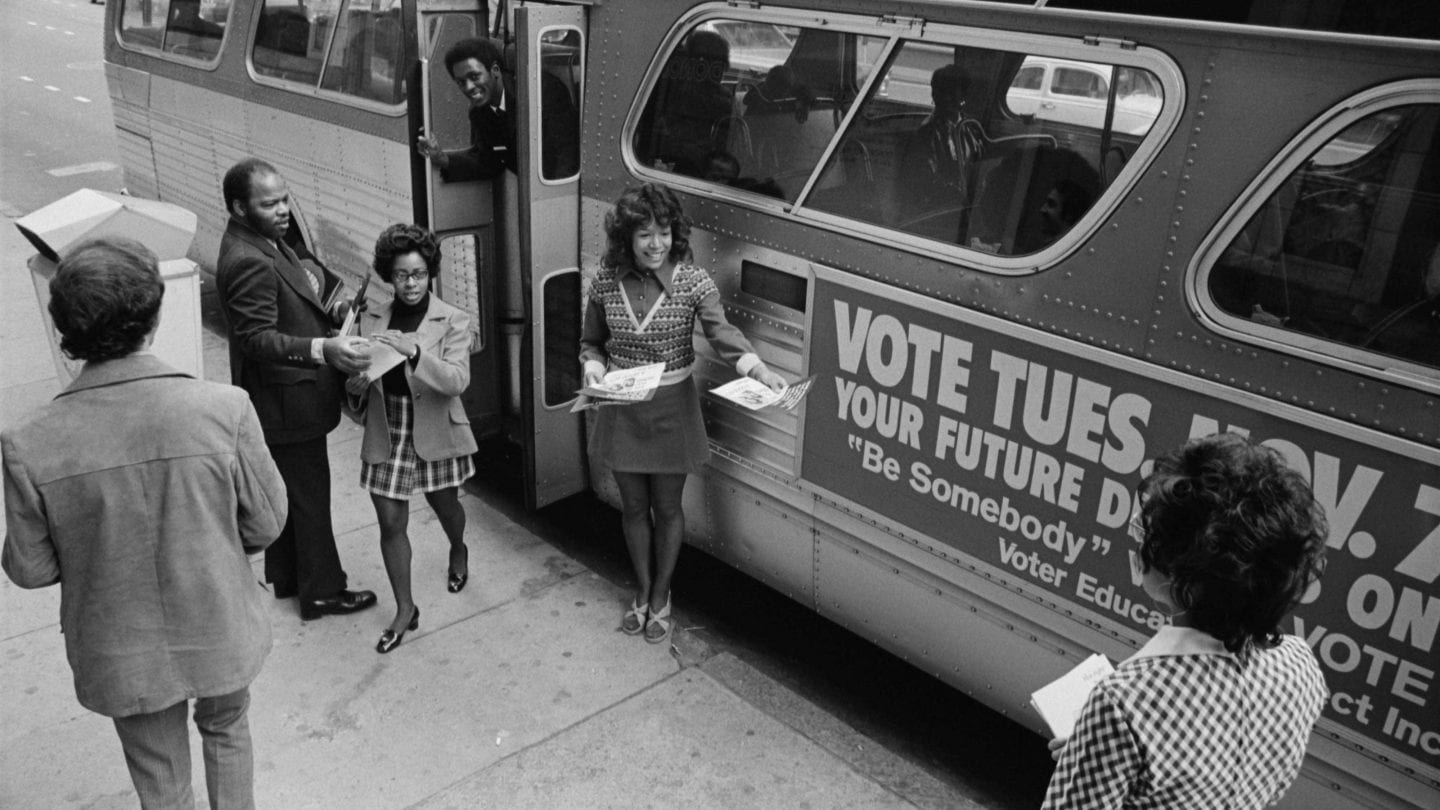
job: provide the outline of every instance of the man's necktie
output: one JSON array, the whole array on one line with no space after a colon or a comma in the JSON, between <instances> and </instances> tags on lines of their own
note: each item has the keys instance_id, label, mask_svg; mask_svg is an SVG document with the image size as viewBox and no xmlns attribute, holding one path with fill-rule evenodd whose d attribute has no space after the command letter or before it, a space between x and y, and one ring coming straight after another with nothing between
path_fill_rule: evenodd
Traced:
<instances>
[{"instance_id":1,"label":"man's necktie","mask_svg":"<svg viewBox=\"0 0 1440 810\"><path fill-rule=\"evenodd\" d=\"M283 255L303 272L309 287L314 295L319 298L321 289L319 275L302 261L298 257L284 242L276 241L277 246Z\"/></svg>"}]
</instances>

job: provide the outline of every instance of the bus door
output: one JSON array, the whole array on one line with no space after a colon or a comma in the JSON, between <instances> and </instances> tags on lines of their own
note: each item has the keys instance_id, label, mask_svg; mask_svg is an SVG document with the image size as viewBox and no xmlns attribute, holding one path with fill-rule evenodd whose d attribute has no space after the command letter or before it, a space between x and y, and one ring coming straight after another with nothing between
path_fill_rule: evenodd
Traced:
<instances>
[{"instance_id":1,"label":"bus door","mask_svg":"<svg viewBox=\"0 0 1440 810\"><path fill-rule=\"evenodd\" d=\"M416 222L427 223L442 241L442 264L437 293L446 301L471 315L471 382L462 399L477 436L492 436L502 431L504 348L499 332L498 283L500 260L497 244L501 238L491 181L446 181L437 167L414 152L414 137L422 128L449 150L464 149L470 144L469 105L444 66L444 52L461 39L487 36L488 11L484 0L421 5L418 32L420 42L419 81L415 83L411 103L411 153Z\"/></svg>"},{"instance_id":2,"label":"bus door","mask_svg":"<svg viewBox=\"0 0 1440 810\"><path fill-rule=\"evenodd\" d=\"M539 507L587 488L580 415L569 412L581 383L578 349L582 312L581 275L579 265L579 120L585 65L585 8L578 7L527 6L515 8L518 106L527 113L518 120L519 220L522 286L526 291L525 331L521 351L521 406L527 506Z\"/></svg>"}]
</instances>

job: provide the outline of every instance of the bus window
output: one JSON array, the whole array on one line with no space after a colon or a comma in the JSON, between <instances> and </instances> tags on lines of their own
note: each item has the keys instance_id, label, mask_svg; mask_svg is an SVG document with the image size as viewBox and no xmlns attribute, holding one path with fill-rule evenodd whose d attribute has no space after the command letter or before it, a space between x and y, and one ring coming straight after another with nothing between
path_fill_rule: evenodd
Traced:
<instances>
[{"instance_id":1,"label":"bus window","mask_svg":"<svg viewBox=\"0 0 1440 810\"><path fill-rule=\"evenodd\" d=\"M854 98L859 82L856 72L857 35L829 30L796 28L765 22L733 20L706 20L689 31L672 53L647 103L635 135L634 150L643 165L793 201L815 168Z\"/></svg>"},{"instance_id":2,"label":"bus window","mask_svg":"<svg viewBox=\"0 0 1440 810\"><path fill-rule=\"evenodd\" d=\"M805 206L931 239L1006 256L1034 253L1056 242L1076 224L1147 135L1162 106L1159 78L1147 70L937 43L906 41L900 45L831 157ZM1121 86L1145 111L1133 120L1122 115L1122 101L1107 111L1111 95L1118 96ZM1116 78L1115 95L1109 91L1112 73Z\"/></svg>"},{"instance_id":3,"label":"bus window","mask_svg":"<svg viewBox=\"0 0 1440 810\"><path fill-rule=\"evenodd\" d=\"M580 364L576 348L579 344L583 306L581 273L574 270L560 272L546 278L543 284L544 318L543 332L544 350L543 365L544 405L553 408L572 401L582 384Z\"/></svg>"},{"instance_id":4,"label":"bus window","mask_svg":"<svg viewBox=\"0 0 1440 810\"><path fill-rule=\"evenodd\" d=\"M400 0L264 0L251 54L253 69L257 75L388 105L403 104L405 94Z\"/></svg>"},{"instance_id":5,"label":"bus window","mask_svg":"<svg viewBox=\"0 0 1440 810\"><path fill-rule=\"evenodd\" d=\"M579 101L582 97L581 33L574 29L551 29L541 35L543 75L541 86L540 142L541 146L541 175L544 180L557 181L574 177L579 171Z\"/></svg>"},{"instance_id":6,"label":"bus window","mask_svg":"<svg viewBox=\"0 0 1440 810\"><path fill-rule=\"evenodd\" d=\"M1363 118L1324 143L1265 202L1223 252L1208 275L1209 296L1220 310L1245 322L1276 328L1440 369L1440 235L1434 224L1440 221L1440 104L1415 104L1388 109Z\"/></svg>"},{"instance_id":7,"label":"bus window","mask_svg":"<svg viewBox=\"0 0 1440 810\"><path fill-rule=\"evenodd\" d=\"M403 52L399 0L390 0L386 3L365 3L357 10L351 1L342 11L321 84L322 88L390 104L400 103L404 98L403 69L400 63Z\"/></svg>"},{"instance_id":8,"label":"bus window","mask_svg":"<svg viewBox=\"0 0 1440 810\"><path fill-rule=\"evenodd\" d=\"M228 19L230 3L213 0L124 0L120 21L120 41L127 46L155 49L178 55L212 61L218 54Z\"/></svg>"},{"instance_id":9,"label":"bus window","mask_svg":"<svg viewBox=\"0 0 1440 810\"><path fill-rule=\"evenodd\" d=\"M261 10L252 52L252 64L257 74L311 86L317 85L328 38L328 30L333 18L332 7L320 12L322 6L314 4L308 8L301 0L265 0Z\"/></svg>"}]
</instances>

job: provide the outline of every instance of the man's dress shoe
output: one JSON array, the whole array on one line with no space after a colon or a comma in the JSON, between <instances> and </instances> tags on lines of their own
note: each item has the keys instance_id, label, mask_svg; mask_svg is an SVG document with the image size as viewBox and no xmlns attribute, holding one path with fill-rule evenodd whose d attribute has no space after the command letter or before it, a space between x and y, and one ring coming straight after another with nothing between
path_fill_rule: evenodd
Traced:
<instances>
[{"instance_id":1,"label":"man's dress shoe","mask_svg":"<svg viewBox=\"0 0 1440 810\"><path fill-rule=\"evenodd\" d=\"M325 615L354 613L372 607L376 604L376 595L371 591L354 591L342 590L327 598L307 600L301 602L300 613L302 620L311 620L320 618Z\"/></svg>"}]
</instances>

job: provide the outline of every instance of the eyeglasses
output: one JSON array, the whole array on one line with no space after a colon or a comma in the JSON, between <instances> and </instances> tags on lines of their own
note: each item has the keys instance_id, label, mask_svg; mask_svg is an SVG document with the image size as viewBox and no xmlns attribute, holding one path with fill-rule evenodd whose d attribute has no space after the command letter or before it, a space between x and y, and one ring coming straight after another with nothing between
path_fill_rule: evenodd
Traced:
<instances>
[{"instance_id":1,"label":"eyeglasses","mask_svg":"<svg viewBox=\"0 0 1440 810\"><path fill-rule=\"evenodd\" d=\"M396 272L392 274L392 281L396 284L403 284L409 281L427 281L430 275L427 269L413 272Z\"/></svg>"}]
</instances>

